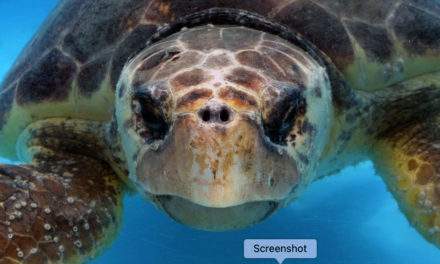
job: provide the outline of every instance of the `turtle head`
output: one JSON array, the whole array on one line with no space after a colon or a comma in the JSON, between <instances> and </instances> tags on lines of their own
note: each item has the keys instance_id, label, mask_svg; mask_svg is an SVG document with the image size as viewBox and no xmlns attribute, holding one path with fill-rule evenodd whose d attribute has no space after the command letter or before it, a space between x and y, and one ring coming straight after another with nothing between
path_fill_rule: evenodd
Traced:
<instances>
[{"instance_id":1,"label":"turtle head","mask_svg":"<svg viewBox=\"0 0 440 264\"><path fill-rule=\"evenodd\" d=\"M331 114L331 102L328 79L325 70L302 50L279 37L248 28L228 26L202 26L181 31L145 49L126 65L118 85L116 115L117 124L128 163L130 178L138 189L176 220L199 228L215 230L243 227L261 221L298 194L299 190L311 180L314 168L321 154L327 136Z\"/></svg>"}]
</instances>

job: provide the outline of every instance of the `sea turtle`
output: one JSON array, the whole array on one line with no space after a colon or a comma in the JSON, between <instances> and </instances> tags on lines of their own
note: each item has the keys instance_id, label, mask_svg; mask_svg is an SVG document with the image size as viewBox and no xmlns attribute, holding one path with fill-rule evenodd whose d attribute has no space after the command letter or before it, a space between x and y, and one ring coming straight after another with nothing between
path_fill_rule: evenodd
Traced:
<instances>
[{"instance_id":1,"label":"sea turtle","mask_svg":"<svg viewBox=\"0 0 440 264\"><path fill-rule=\"evenodd\" d=\"M2 84L0 92L0 156L21 161L21 165L0 165L0 263L82 262L94 255L114 238L120 220L122 195L128 190L136 190L177 221L200 229L219 230L244 227L261 221L296 198L309 183L363 160L371 159L411 223L430 243L440 244L440 4L433 0L171 0L66 0L61 2L20 56Z\"/></svg>"}]
</instances>

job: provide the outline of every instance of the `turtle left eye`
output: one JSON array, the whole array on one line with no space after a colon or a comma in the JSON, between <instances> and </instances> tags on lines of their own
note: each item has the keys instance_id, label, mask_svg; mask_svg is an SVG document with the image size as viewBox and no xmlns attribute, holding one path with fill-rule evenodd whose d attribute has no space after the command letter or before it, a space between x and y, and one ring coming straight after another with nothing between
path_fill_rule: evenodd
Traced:
<instances>
[{"instance_id":1,"label":"turtle left eye","mask_svg":"<svg viewBox=\"0 0 440 264\"><path fill-rule=\"evenodd\" d=\"M263 123L265 133L270 139L273 143L281 145L286 145L286 139L292 129L296 119L299 116L304 115L306 106L305 100L300 91L292 89L285 94L273 103L271 109L266 118L264 118Z\"/></svg>"},{"instance_id":2,"label":"turtle left eye","mask_svg":"<svg viewBox=\"0 0 440 264\"><path fill-rule=\"evenodd\" d=\"M166 119L161 103L151 97L149 93L137 93L134 98L133 104L134 112L141 118L144 129L141 134L144 137L148 140L158 140L163 139L166 135L169 129L169 125Z\"/></svg>"}]
</instances>

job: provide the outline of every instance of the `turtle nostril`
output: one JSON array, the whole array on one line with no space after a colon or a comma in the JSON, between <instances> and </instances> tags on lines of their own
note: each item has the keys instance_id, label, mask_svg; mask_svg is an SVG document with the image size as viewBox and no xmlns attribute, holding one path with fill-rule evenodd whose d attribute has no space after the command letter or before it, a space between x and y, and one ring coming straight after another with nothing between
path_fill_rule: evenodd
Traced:
<instances>
[{"instance_id":1,"label":"turtle nostril","mask_svg":"<svg viewBox=\"0 0 440 264\"><path fill-rule=\"evenodd\" d=\"M234 114L230 108L222 104L219 104L215 102L212 102L208 104L203 108L198 111L198 116L200 120L206 123L226 124L230 122L233 118Z\"/></svg>"},{"instance_id":2,"label":"turtle nostril","mask_svg":"<svg viewBox=\"0 0 440 264\"><path fill-rule=\"evenodd\" d=\"M201 117L204 122L209 122L211 118L211 114L209 109L207 109L201 112Z\"/></svg>"},{"instance_id":3,"label":"turtle nostril","mask_svg":"<svg viewBox=\"0 0 440 264\"><path fill-rule=\"evenodd\" d=\"M220 112L220 120L223 122L228 122L230 117L230 113L228 109L224 107L223 107Z\"/></svg>"}]
</instances>

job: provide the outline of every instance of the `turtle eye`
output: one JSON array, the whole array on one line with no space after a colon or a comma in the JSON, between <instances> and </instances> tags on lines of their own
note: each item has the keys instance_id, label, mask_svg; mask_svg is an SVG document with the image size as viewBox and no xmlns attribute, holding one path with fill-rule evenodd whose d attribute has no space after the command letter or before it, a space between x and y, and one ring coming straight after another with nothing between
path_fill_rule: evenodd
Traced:
<instances>
[{"instance_id":1,"label":"turtle eye","mask_svg":"<svg viewBox=\"0 0 440 264\"><path fill-rule=\"evenodd\" d=\"M266 136L268 136L273 143L281 145L286 145L287 138L293 127L297 118L305 114L306 102L300 91L295 89L291 89L282 93L284 94L275 100L271 102L271 106L270 110L265 118L263 118L263 125Z\"/></svg>"},{"instance_id":2,"label":"turtle eye","mask_svg":"<svg viewBox=\"0 0 440 264\"><path fill-rule=\"evenodd\" d=\"M169 130L169 126L163 107L162 103L154 99L149 92L142 91L136 93L134 97L133 104L133 110L137 116L136 121L136 128L138 132L142 137L148 141L156 140L160 140L164 138Z\"/></svg>"}]
</instances>

